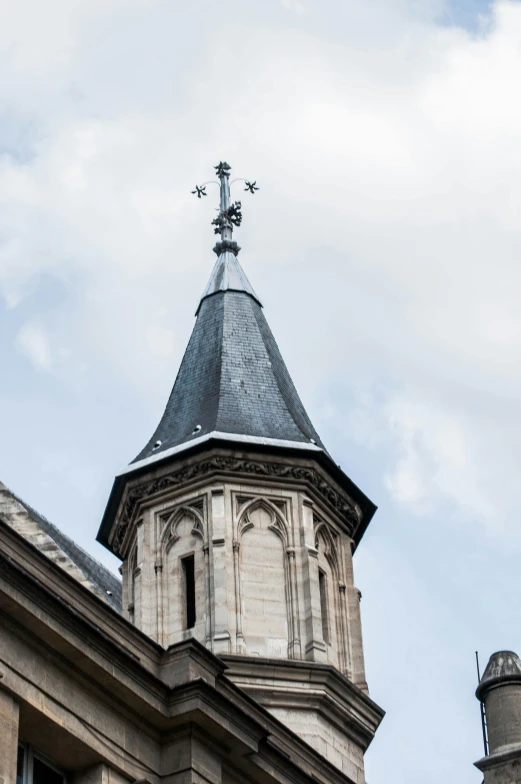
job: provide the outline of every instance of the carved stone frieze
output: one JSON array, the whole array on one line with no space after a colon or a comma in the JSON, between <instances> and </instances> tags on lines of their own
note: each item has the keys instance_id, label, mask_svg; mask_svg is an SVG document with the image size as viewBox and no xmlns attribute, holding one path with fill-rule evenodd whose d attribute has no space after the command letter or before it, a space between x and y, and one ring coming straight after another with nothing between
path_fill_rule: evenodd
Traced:
<instances>
[{"instance_id":1,"label":"carved stone frieze","mask_svg":"<svg viewBox=\"0 0 521 784\"><path fill-rule=\"evenodd\" d=\"M222 471L252 476L280 478L305 482L311 485L319 495L341 515L353 531L360 522L362 515L360 508L348 495L340 492L320 473L314 467L293 465L263 460L256 460L219 455L215 455L186 466L182 467L162 476L147 480L131 488L126 497L122 514L113 541L114 550L119 553L137 504L146 497L178 487L184 483Z\"/></svg>"}]
</instances>

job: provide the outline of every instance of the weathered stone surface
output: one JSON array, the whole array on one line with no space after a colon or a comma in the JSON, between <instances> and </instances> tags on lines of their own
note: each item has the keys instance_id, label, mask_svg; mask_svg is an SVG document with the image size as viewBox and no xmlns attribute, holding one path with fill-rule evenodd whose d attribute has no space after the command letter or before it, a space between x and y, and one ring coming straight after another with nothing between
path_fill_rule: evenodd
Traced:
<instances>
[{"instance_id":1,"label":"weathered stone surface","mask_svg":"<svg viewBox=\"0 0 521 784\"><path fill-rule=\"evenodd\" d=\"M224 660L228 667L227 676L324 756L356 781L363 781L363 754L371 741L384 713L363 691L356 687L333 667L310 662L297 662L235 656L224 656Z\"/></svg>"},{"instance_id":2,"label":"weathered stone surface","mask_svg":"<svg viewBox=\"0 0 521 784\"><path fill-rule=\"evenodd\" d=\"M129 779L122 776L105 764L99 764L87 769L75 773L72 784L129 784ZM143 779L141 784L145 784L147 780Z\"/></svg>"},{"instance_id":3,"label":"weathered stone surface","mask_svg":"<svg viewBox=\"0 0 521 784\"><path fill-rule=\"evenodd\" d=\"M476 694L484 704L486 714L489 746L489 755L475 764L484 774L485 784L518 784L521 780L521 662L516 654L510 651L501 651L492 655L480 681Z\"/></svg>"},{"instance_id":4,"label":"weathered stone surface","mask_svg":"<svg viewBox=\"0 0 521 784\"><path fill-rule=\"evenodd\" d=\"M17 752L18 747L19 707L17 700L10 694L4 691L0 685L0 784L16 784Z\"/></svg>"},{"instance_id":5,"label":"weathered stone surface","mask_svg":"<svg viewBox=\"0 0 521 784\"><path fill-rule=\"evenodd\" d=\"M508 682L521 682L521 661L516 653L511 651L500 651L491 655L476 691L476 696L480 699L494 686L500 684L504 684Z\"/></svg>"},{"instance_id":6,"label":"weathered stone surface","mask_svg":"<svg viewBox=\"0 0 521 784\"><path fill-rule=\"evenodd\" d=\"M0 482L0 518L42 552L50 561L66 571L79 582L116 609L121 610L121 582L52 524L24 503Z\"/></svg>"},{"instance_id":7,"label":"weathered stone surface","mask_svg":"<svg viewBox=\"0 0 521 784\"><path fill-rule=\"evenodd\" d=\"M131 514L122 540L124 613L144 632L164 646L175 645L191 635L216 654L315 662L334 666L363 692L367 693L361 630L359 593L354 584L352 557L352 524L338 507L339 492L326 490L320 500L310 490L311 468L295 466L295 459L288 459L274 471L260 469L253 479L237 475L236 467L259 464L257 455L229 450L226 456L207 457L207 461L214 460L212 472L191 472L197 465L192 458L180 457L166 475L165 469L135 480L138 494L131 488L118 513L124 517ZM309 721L316 729L304 739L314 739L327 757L342 770L340 735L344 736L345 755L357 760L356 778L363 776L363 751L367 743L349 729L354 717L348 711L343 718L347 727L331 729L323 716L309 711ZM195 559L195 624L187 629L186 591L182 562L187 557ZM298 733L305 724L305 708L301 703L293 712L291 703L277 716ZM368 722L367 731L371 738L381 717ZM334 744L324 740L329 731L339 734ZM225 469L222 476L214 477L214 468L220 465ZM189 476L191 480L178 482L176 478ZM132 496L132 512L127 504Z\"/></svg>"},{"instance_id":8,"label":"weathered stone surface","mask_svg":"<svg viewBox=\"0 0 521 784\"><path fill-rule=\"evenodd\" d=\"M309 784L310 776L325 784L353 784L354 780L328 762L317 751L288 730L226 677L227 666L192 638L166 650L141 633L60 567L50 568L48 560L0 520L0 646L3 695L12 695L20 706L20 737L69 773L74 784L125 784L129 782L193 782L220 784L225 770L230 782L247 780L255 784ZM16 754L17 731L1 733L0 743L10 737L9 750ZM8 696L4 716L14 728L13 700ZM0 759L8 758L5 744Z\"/></svg>"}]
</instances>

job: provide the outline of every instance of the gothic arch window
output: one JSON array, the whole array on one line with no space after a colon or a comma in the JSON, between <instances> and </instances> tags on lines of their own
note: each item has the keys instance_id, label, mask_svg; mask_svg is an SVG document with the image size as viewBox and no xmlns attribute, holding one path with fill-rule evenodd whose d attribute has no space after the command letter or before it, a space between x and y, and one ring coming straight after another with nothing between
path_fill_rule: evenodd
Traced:
<instances>
[{"instance_id":1,"label":"gothic arch window","mask_svg":"<svg viewBox=\"0 0 521 784\"><path fill-rule=\"evenodd\" d=\"M127 572L127 604L129 619L131 622L135 622L135 611L136 589L135 583L137 567L137 542L135 542L131 549L128 559Z\"/></svg>"},{"instance_id":2,"label":"gothic arch window","mask_svg":"<svg viewBox=\"0 0 521 784\"><path fill-rule=\"evenodd\" d=\"M192 635L204 643L206 635L206 599L204 553L204 524L202 514L192 507L184 506L175 511L166 521L161 537L163 595L163 625L164 641L166 646Z\"/></svg>"},{"instance_id":3,"label":"gothic arch window","mask_svg":"<svg viewBox=\"0 0 521 784\"><path fill-rule=\"evenodd\" d=\"M322 635L325 643L329 645L331 640L330 627L329 595L328 576L323 570L319 568L319 584L320 604L322 628Z\"/></svg>"},{"instance_id":4,"label":"gothic arch window","mask_svg":"<svg viewBox=\"0 0 521 784\"><path fill-rule=\"evenodd\" d=\"M263 656L288 657L289 631L288 570L286 550L288 541L287 526L278 509L266 499L255 499L242 510L237 529L240 549L239 564L240 586L240 616L241 630L247 652Z\"/></svg>"},{"instance_id":5,"label":"gothic arch window","mask_svg":"<svg viewBox=\"0 0 521 784\"><path fill-rule=\"evenodd\" d=\"M328 660L339 667L339 647L341 643L341 626L339 622L339 599L338 595L339 577L339 569L336 536L329 526L323 521L315 520L315 543L318 554L318 585L323 639L326 644L328 653Z\"/></svg>"}]
</instances>

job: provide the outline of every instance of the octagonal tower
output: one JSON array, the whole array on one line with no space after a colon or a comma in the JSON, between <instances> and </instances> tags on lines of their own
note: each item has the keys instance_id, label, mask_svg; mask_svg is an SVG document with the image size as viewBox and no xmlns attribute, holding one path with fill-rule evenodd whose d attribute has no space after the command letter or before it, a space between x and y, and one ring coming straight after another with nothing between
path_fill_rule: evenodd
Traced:
<instances>
[{"instance_id":1,"label":"octagonal tower","mask_svg":"<svg viewBox=\"0 0 521 784\"><path fill-rule=\"evenodd\" d=\"M216 245L217 261L196 312L196 322L163 416L150 441L134 461L117 476L97 539L122 559L124 610L133 623L164 647L194 636L228 664L228 676L357 782L364 782L363 755L384 713L368 696L361 633L359 593L354 584L352 556L376 508L331 459L302 404L263 313L262 305L239 263L231 232L237 213L229 203L229 166L220 163L221 209L216 222L222 240Z\"/></svg>"}]
</instances>

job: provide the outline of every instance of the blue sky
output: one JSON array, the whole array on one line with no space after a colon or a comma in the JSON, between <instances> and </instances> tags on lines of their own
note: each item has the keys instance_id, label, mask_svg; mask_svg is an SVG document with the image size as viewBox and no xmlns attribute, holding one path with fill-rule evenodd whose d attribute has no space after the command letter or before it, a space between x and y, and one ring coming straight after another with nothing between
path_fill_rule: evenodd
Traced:
<instances>
[{"instance_id":1,"label":"blue sky","mask_svg":"<svg viewBox=\"0 0 521 784\"><path fill-rule=\"evenodd\" d=\"M314 424L340 465L380 507L356 555L356 581L360 589L370 694L388 713L366 757L369 783L482 782L472 763L481 756L481 733L475 689L474 650L480 650L483 666L494 649L521 649L519 614L519 468L521 457L520 284L521 134L521 5L517 2L414 0L273 0L269 2L145 0L21 0L0 8L0 433L0 480L113 569L118 563L94 541L114 474L138 454L159 420L192 328L195 309L213 265L212 204L199 202L189 193L219 159L228 159L238 174L258 179L262 191L245 203L241 261L264 305L267 317Z\"/></svg>"},{"instance_id":2,"label":"blue sky","mask_svg":"<svg viewBox=\"0 0 521 784\"><path fill-rule=\"evenodd\" d=\"M493 14L494 0L450 0L452 1L443 5L438 21L448 25L456 25L475 32L480 30L484 21L488 19Z\"/></svg>"}]
</instances>

